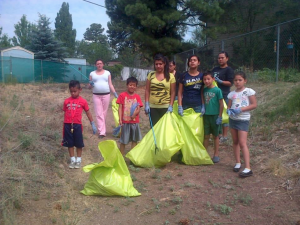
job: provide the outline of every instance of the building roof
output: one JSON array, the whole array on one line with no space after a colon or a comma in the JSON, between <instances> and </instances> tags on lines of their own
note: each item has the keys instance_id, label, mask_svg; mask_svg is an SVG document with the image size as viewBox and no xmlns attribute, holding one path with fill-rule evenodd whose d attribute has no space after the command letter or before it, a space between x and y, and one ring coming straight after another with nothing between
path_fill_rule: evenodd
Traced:
<instances>
[{"instance_id":1,"label":"building roof","mask_svg":"<svg viewBox=\"0 0 300 225\"><path fill-rule=\"evenodd\" d=\"M21 50L33 55L34 55L34 53L26 49L19 46L13 46L15 47L10 47L2 49L0 49L0 51L1 53L12 50Z\"/></svg>"}]
</instances>

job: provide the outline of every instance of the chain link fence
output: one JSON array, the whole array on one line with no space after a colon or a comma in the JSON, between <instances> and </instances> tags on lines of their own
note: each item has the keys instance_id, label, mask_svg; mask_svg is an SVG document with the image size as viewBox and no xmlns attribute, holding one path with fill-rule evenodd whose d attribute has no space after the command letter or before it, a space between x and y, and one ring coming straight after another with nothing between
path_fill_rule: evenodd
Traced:
<instances>
[{"instance_id":1,"label":"chain link fence","mask_svg":"<svg viewBox=\"0 0 300 225\"><path fill-rule=\"evenodd\" d=\"M192 49L175 55L174 59L175 59L177 70L183 72L187 70L187 61L189 56L194 55L198 55L201 61L200 70L203 72L209 70L218 65L217 60L218 54L222 51L228 52L229 56L228 64L235 70L242 70L246 72L249 78L249 79L261 81L290 81L294 82L299 80L300 74L300 18L298 18L293 20L248 33L213 42L196 49Z\"/></svg>"}]
</instances>

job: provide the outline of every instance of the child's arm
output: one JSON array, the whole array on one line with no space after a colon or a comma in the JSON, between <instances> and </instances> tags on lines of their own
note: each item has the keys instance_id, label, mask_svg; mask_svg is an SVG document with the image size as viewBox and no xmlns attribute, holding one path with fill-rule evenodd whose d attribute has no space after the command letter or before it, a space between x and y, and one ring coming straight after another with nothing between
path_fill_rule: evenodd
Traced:
<instances>
[{"instance_id":1,"label":"child's arm","mask_svg":"<svg viewBox=\"0 0 300 225\"><path fill-rule=\"evenodd\" d=\"M222 117L223 109L224 108L223 99L219 99L219 106L220 104L219 111L219 117Z\"/></svg>"},{"instance_id":2,"label":"child's arm","mask_svg":"<svg viewBox=\"0 0 300 225\"><path fill-rule=\"evenodd\" d=\"M118 112L119 116L119 125L122 126L122 104L119 104L119 108Z\"/></svg>"},{"instance_id":3,"label":"child's arm","mask_svg":"<svg viewBox=\"0 0 300 225\"><path fill-rule=\"evenodd\" d=\"M249 111L255 109L257 107L257 103L256 96L254 95L250 96L249 97L249 104L250 102L249 106L243 107L241 107L241 111L243 112L245 111Z\"/></svg>"},{"instance_id":4,"label":"child's arm","mask_svg":"<svg viewBox=\"0 0 300 225\"><path fill-rule=\"evenodd\" d=\"M92 125L93 134L96 134L97 133L97 129L94 121L93 120L91 112L88 110L87 109L86 114L89 120L91 125Z\"/></svg>"},{"instance_id":5,"label":"child's arm","mask_svg":"<svg viewBox=\"0 0 300 225\"><path fill-rule=\"evenodd\" d=\"M86 110L86 114L91 124L92 121L93 122L92 114L91 113L89 109L87 112Z\"/></svg>"}]
</instances>

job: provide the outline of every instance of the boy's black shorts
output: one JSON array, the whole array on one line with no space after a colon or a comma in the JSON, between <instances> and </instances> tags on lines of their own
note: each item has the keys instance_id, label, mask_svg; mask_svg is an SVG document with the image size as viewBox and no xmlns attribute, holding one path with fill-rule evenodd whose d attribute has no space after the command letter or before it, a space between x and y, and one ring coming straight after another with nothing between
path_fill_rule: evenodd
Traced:
<instances>
[{"instance_id":1,"label":"boy's black shorts","mask_svg":"<svg viewBox=\"0 0 300 225\"><path fill-rule=\"evenodd\" d=\"M82 125L83 124L73 124L73 134L71 131L71 124L69 123L64 123L63 132L63 140L61 144L62 146L67 147L74 147L80 148L84 147L82 131L83 130Z\"/></svg>"}]
</instances>

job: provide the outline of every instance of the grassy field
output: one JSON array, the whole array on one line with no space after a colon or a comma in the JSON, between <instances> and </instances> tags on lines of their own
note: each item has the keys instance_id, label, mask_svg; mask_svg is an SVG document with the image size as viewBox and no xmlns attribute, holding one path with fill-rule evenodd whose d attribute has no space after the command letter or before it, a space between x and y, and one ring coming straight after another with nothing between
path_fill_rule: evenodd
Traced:
<instances>
[{"instance_id":1,"label":"grassy field","mask_svg":"<svg viewBox=\"0 0 300 225\"><path fill-rule=\"evenodd\" d=\"M300 221L300 83L251 83L247 86L257 91L258 107L252 114L251 127L248 140L254 176L246 179L241 179L231 170L234 163L230 141L220 146L221 162L211 166L189 166L178 163L176 154L172 161L163 168L139 168L132 166L127 158L125 159L131 174L135 188L143 195L134 198L89 196L79 194L90 175L80 170L69 170L68 165L69 156L66 148L61 147L63 115L62 106L63 100L69 96L68 84L31 84L1 85L0 94L1 113L0 118L0 224L66 224L70 225L89 224L202 224L295 224ZM83 154L83 166L104 160L96 146L101 139L93 135L88 119L83 114L84 138L85 146ZM111 139L119 141L111 135L114 122L110 108L107 123L108 133L105 140ZM140 127L144 136L150 129L148 120L142 111ZM91 91L83 87L82 96L87 99L94 116ZM125 90L125 83L120 81L114 83L118 93ZM141 82L137 91L144 100L144 84ZM212 145L207 151L212 155ZM129 151L128 145L125 151Z\"/></svg>"}]
</instances>

